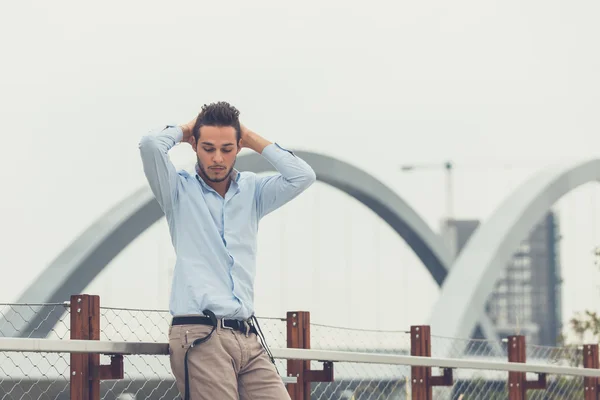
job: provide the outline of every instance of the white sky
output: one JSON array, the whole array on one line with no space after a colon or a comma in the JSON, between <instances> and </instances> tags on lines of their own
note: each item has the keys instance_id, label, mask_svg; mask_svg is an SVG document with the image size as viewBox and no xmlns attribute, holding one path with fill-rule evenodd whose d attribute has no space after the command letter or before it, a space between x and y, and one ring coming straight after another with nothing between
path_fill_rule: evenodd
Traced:
<instances>
[{"instance_id":1,"label":"white sky","mask_svg":"<svg viewBox=\"0 0 600 400\"><path fill-rule=\"evenodd\" d=\"M444 183L442 170L404 174L397 170L400 163L442 162L449 158L457 162L455 211L459 218L486 218L510 192L537 170L556 161L595 158L599 149L600 57L597 47L600 5L597 1L453 1L408 2L306 1L292 4L279 1L171 2L111 0L100 3L24 1L1 4L0 114L4 149L0 164L2 222L0 226L2 278L0 282L0 301L14 301L32 278L96 218L145 182L137 148L138 139L147 130L168 122L188 122L204 103L227 99L242 111L243 123L284 146L327 153L372 173L406 199L436 230L444 211ZM267 218L262 225L257 286L257 314L282 317L287 309L309 309L315 322L350 326L352 316L360 315L363 326L400 330L426 321L438 291L425 269L402 241L364 206L325 185L317 184L295 202ZM139 238L86 291L100 294L104 305L166 308L172 252L162 221ZM592 248L597 242L599 188L590 184L565 197L558 205L564 237L562 252L565 320L578 310L598 307L600 276L593 268ZM192 152L180 147L172 157L180 167L193 160Z\"/></svg>"}]
</instances>

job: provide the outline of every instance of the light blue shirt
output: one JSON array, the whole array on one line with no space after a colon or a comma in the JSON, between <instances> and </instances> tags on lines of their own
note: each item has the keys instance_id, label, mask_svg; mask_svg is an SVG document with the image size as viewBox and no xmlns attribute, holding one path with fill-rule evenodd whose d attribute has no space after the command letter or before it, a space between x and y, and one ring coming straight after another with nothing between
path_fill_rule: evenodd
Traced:
<instances>
[{"instance_id":1,"label":"light blue shirt","mask_svg":"<svg viewBox=\"0 0 600 400\"><path fill-rule=\"evenodd\" d=\"M183 134L181 128L168 126L163 129L143 136L139 144L143 168L151 189L166 217L176 258L170 298L170 311L173 316L202 314L205 309L213 311L217 317L225 318L246 319L254 314L254 285L256 269L257 236L260 219L280 207L300 194L315 182L316 178L314 171L306 162L276 144L265 147L262 154L275 168L280 173L270 176L259 177L253 172L233 171L231 184L224 198L209 186L197 173L191 174L183 170L177 171L171 162L167 152L182 140Z\"/></svg>"}]
</instances>

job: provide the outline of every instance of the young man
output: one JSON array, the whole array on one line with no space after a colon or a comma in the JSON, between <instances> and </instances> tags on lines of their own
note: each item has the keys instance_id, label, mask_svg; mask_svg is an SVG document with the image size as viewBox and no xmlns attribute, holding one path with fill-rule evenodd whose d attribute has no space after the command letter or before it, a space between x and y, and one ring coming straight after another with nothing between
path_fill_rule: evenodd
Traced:
<instances>
[{"instance_id":1,"label":"young man","mask_svg":"<svg viewBox=\"0 0 600 400\"><path fill-rule=\"evenodd\" d=\"M257 232L260 219L293 199L315 182L315 173L309 165L292 153L269 141L240 124L238 110L224 101L204 106L197 118L182 126L168 126L156 133L143 136L139 144L144 171L152 191L165 214L177 258L173 277L170 309L173 319L169 332L170 359L177 386L184 399L203 400L281 400L289 397L265 344L254 314L254 283L256 268ZM236 171L234 167L237 155L243 147L252 149L267 159L280 173L266 177L259 177L254 173ZM188 142L197 154L196 172L192 174L185 171L176 171L168 156L168 151L180 142Z\"/></svg>"}]
</instances>

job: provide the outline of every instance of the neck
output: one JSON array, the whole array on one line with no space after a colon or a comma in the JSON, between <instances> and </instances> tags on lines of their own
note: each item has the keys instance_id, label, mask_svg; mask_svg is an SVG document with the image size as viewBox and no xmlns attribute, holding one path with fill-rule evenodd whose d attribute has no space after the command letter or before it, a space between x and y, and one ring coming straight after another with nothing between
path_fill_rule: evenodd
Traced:
<instances>
[{"instance_id":1,"label":"neck","mask_svg":"<svg viewBox=\"0 0 600 400\"><path fill-rule=\"evenodd\" d=\"M227 177L228 178L223 181L219 182L214 182L208 179L207 178L203 173L199 173L200 176L208 186L215 190L215 191L224 198L226 193L229 188L231 181L231 175Z\"/></svg>"}]
</instances>

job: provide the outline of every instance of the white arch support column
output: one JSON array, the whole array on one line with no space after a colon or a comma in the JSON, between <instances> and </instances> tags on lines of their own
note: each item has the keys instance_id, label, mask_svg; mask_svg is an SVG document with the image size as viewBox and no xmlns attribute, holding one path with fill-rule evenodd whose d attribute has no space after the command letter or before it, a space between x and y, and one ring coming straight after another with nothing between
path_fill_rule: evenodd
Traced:
<instances>
[{"instance_id":1,"label":"white arch support column","mask_svg":"<svg viewBox=\"0 0 600 400\"><path fill-rule=\"evenodd\" d=\"M430 320L431 330L440 336L459 338L468 338L477 322L485 312L485 304L503 270L520 244L554 204L564 195L586 183L600 180L600 160L591 160L567 168L559 167L544 171L522 185L500 205L489 219L478 228L453 264L451 271L443 285L441 294L433 310ZM450 350L462 354L464 343ZM439 356L451 357L453 353Z\"/></svg>"}]
</instances>

